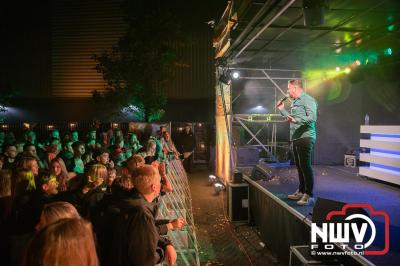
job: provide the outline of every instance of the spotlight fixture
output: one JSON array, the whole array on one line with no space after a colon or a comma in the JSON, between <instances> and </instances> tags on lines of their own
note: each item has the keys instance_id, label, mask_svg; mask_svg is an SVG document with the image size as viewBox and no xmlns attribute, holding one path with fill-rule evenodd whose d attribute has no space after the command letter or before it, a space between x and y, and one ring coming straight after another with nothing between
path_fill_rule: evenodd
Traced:
<instances>
[{"instance_id":1,"label":"spotlight fixture","mask_svg":"<svg viewBox=\"0 0 400 266\"><path fill-rule=\"evenodd\" d=\"M239 72L238 71L234 71L232 74L232 78L234 79L238 79L240 76Z\"/></svg>"},{"instance_id":2,"label":"spotlight fixture","mask_svg":"<svg viewBox=\"0 0 400 266\"><path fill-rule=\"evenodd\" d=\"M54 125L49 124L48 126L47 124L47 129L49 130L53 130L54 129Z\"/></svg>"},{"instance_id":3,"label":"spotlight fixture","mask_svg":"<svg viewBox=\"0 0 400 266\"><path fill-rule=\"evenodd\" d=\"M220 75L219 80L220 82L226 84L226 85L230 85L231 83L231 78L228 72L226 71L225 71Z\"/></svg>"},{"instance_id":4,"label":"spotlight fixture","mask_svg":"<svg viewBox=\"0 0 400 266\"><path fill-rule=\"evenodd\" d=\"M25 122L24 124L23 122L23 128L26 129L30 129L30 124Z\"/></svg>"},{"instance_id":5,"label":"spotlight fixture","mask_svg":"<svg viewBox=\"0 0 400 266\"><path fill-rule=\"evenodd\" d=\"M225 190L225 185L219 180L217 181L213 184L215 192L218 195L221 191Z\"/></svg>"},{"instance_id":6,"label":"spotlight fixture","mask_svg":"<svg viewBox=\"0 0 400 266\"><path fill-rule=\"evenodd\" d=\"M111 124L112 129L118 129L119 128L119 124L114 122L114 123Z\"/></svg>"},{"instance_id":7,"label":"spotlight fixture","mask_svg":"<svg viewBox=\"0 0 400 266\"><path fill-rule=\"evenodd\" d=\"M350 74L351 70L351 68L350 67L346 67L344 71L346 74Z\"/></svg>"},{"instance_id":8,"label":"spotlight fixture","mask_svg":"<svg viewBox=\"0 0 400 266\"><path fill-rule=\"evenodd\" d=\"M215 181L216 183L217 177L214 175L209 175L209 179L208 179L210 184L213 184Z\"/></svg>"},{"instance_id":9,"label":"spotlight fixture","mask_svg":"<svg viewBox=\"0 0 400 266\"><path fill-rule=\"evenodd\" d=\"M8 129L9 127L9 125L7 124L2 124L1 127L3 129Z\"/></svg>"},{"instance_id":10,"label":"spotlight fixture","mask_svg":"<svg viewBox=\"0 0 400 266\"><path fill-rule=\"evenodd\" d=\"M73 123L69 123L70 130L76 129L77 125L77 123L75 122L71 122Z\"/></svg>"}]
</instances>

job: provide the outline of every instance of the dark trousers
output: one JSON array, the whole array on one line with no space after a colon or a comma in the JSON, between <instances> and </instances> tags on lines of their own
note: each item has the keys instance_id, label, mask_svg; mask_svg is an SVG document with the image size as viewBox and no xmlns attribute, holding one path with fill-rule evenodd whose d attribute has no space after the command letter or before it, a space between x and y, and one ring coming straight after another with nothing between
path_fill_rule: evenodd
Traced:
<instances>
[{"instance_id":1,"label":"dark trousers","mask_svg":"<svg viewBox=\"0 0 400 266\"><path fill-rule=\"evenodd\" d=\"M192 168L193 152L188 158L184 159L183 164L184 167L186 172L189 173L191 173Z\"/></svg>"},{"instance_id":2,"label":"dark trousers","mask_svg":"<svg viewBox=\"0 0 400 266\"><path fill-rule=\"evenodd\" d=\"M296 166L298 171L299 181L299 191L308 195L313 196L314 176L312 166L312 154L314 142L313 138L303 138L293 141L293 149Z\"/></svg>"}]
</instances>

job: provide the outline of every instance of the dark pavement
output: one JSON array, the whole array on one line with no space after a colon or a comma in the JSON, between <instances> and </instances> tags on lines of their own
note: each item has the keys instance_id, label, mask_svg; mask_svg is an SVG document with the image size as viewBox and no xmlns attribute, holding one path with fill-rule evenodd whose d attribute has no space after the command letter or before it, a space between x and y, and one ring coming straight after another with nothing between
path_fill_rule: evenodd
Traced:
<instances>
[{"instance_id":1,"label":"dark pavement","mask_svg":"<svg viewBox=\"0 0 400 266\"><path fill-rule=\"evenodd\" d=\"M218 195L215 194L214 189L208 182L208 176L210 172L205 168L200 169L198 168L188 175L191 191L194 217L197 230L197 236L201 265L280 265L267 248L263 247L256 228L245 224L230 223L226 213L227 206L226 201L226 193L222 192Z\"/></svg>"}]
</instances>

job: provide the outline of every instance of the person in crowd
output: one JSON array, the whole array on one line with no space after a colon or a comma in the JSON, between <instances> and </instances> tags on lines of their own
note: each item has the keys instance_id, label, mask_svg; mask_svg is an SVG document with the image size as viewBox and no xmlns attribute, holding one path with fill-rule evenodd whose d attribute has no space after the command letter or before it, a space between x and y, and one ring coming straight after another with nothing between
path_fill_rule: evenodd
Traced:
<instances>
[{"instance_id":1,"label":"person in crowd","mask_svg":"<svg viewBox=\"0 0 400 266\"><path fill-rule=\"evenodd\" d=\"M22 156L18 162L17 167L20 169L31 171L36 178L39 174L39 165L36 157L29 155L24 155L26 156Z\"/></svg>"},{"instance_id":2,"label":"person in crowd","mask_svg":"<svg viewBox=\"0 0 400 266\"><path fill-rule=\"evenodd\" d=\"M10 265L10 249L8 241L9 230L11 225L10 224L11 211L12 207L11 186L11 182L12 170L0 170L0 255L2 259L2 265Z\"/></svg>"},{"instance_id":3,"label":"person in crowd","mask_svg":"<svg viewBox=\"0 0 400 266\"><path fill-rule=\"evenodd\" d=\"M4 131L0 131L0 154L3 154L3 147L5 140L5 133Z\"/></svg>"},{"instance_id":4,"label":"person in crowd","mask_svg":"<svg viewBox=\"0 0 400 266\"><path fill-rule=\"evenodd\" d=\"M120 213L119 207L118 207L121 201L129 198L129 193L133 186L130 176L123 176L115 179L111 186L111 193L105 195L98 205L92 219L93 224L96 234L98 240L99 250L101 265L114 265L114 258L109 256L111 256L110 252L112 248L113 230L116 225L117 218Z\"/></svg>"},{"instance_id":5,"label":"person in crowd","mask_svg":"<svg viewBox=\"0 0 400 266\"><path fill-rule=\"evenodd\" d=\"M289 199L296 200L298 205L308 205L313 202L313 192L314 178L312 166L312 154L313 148L316 138L317 103L314 98L303 91L301 80L288 80L288 94L293 100L290 113L284 108L284 100L279 101L277 107L281 114L285 117L290 124L290 138L293 145L294 156L299 178L299 186L296 192L288 196Z\"/></svg>"},{"instance_id":6,"label":"person in crowd","mask_svg":"<svg viewBox=\"0 0 400 266\"><path fill-rule=\"evenodd\" d=\"M179 159L180 154L177 150L170 136L169 132L164 132L162 136L163 141L164 139L163 146L163 152L165 153L165 157L169 160Z\"/></svg>"},{"instance_id":7,"label":"person in crowd","mask_svg":"<svg viewBox=\"0 0 400 266\"><path fill-rule=\"evenodd\" d=\"M150 164L154 161L156 160L156 149L157 145L155 139L151 138L147 141L147 142L145 151L139 153L139 155L143 157L145 161L146 164Z\"/></svg>"},{"instance_id":8,"label":"person in crowd","mask_svg":"<svg viewBox=\"0 0 400 266\"><path fill-rule=\"evenodd\" d=\"M107 148L102 147L98 147L94 152L94 161L95 163L99 163L107 167L108 168L114 168L114 163L111 159L110 161L110 154Z\"/></svg>"},{"instance_id":9,"label":"person in crowd","mask_svg":"<svg viewBox=\"0 0 400 266\"><path fill-rule=\"evenodd\" d=\"M88 135L86 145L87 150L89 150L94 151L97 147L98 149L97 137L97 133L96 129L92 128L88 133Z\"/></svg>"},{"instance_id":10,"label":"person in crowd","mask_svg":"<svg viewBox=\"0 0 400 266\"><path fill-rule=\"evenodd\" d=\"M83 174L84 172L84 164L82 160L83 153L84 155L85 153L85 145L83 142L79 141L75 142L72 145L74 156L72 159L70 159L66 165L69 172L74 172L77 174Z\"/></svg>"},{"instance_id":11,"label":"person in crowd","mask_svg":"<svg viewBox=\"0 0 400 266\"><path fill-rule=\"evenodd\" d=\"M67 265L92 266L98 266L99 262L97 256L95 242L91 224L83 219L78 219L62 219L45 227L36 234L28 246L23 259L22 266L40 266Z\"/></svg>"},{"instance_id":12,"label":"person in crowd","mask_svg":"<svg viewBox=\"0 0 400 266\"><path fill-rule=\"evenodd\" d=\"M4 145L14 145L16 141L16 139L14 133L12 131L8 131L5 135L5 138Z\"/></svg>"},{"instance_id":13,"label":"person in crowd","mask_svg":"<svg viewBox=\"0 0 400 266\"><path fill-rule=\"evenodd\" d=\"M95 164L90 166L86 175L87 184L83 187L82 192L83 196L81 205L82 207L82 212L84 217L89 217L92 215L92 211L96 208L97 203L103 198L106 191L106 187L104 183L108 176L108 172L106 167L101 164Z\"/></svg>"},{"instance_id":14,"label":"person in crowd","mask_svg":"<svg viewBox=\"0 0 400 266\"><path fill-rule=\"evenodd\" d=\"M7 145L4 147L5 153L4 151L3 168L4 169L14 170L16 166L16 164L17 150L15 146L16 145L13 145L9 144L11 145Z\"/></svg>"},{"instance_id":15,"label":"person in crowd","mask_svg":"<svg viewBox=\"0 0 400 266\"><path fill-rule=\"evenodd\" d=\"M24 140L20 138L18 138L14 144L16 148L17 152L17 154L19 154L23 152L23 148L25 144Z\"/></svg>"},{"instance_id":16,"label":"person in crowd","mask_svg":"<svg viewBox=\"0 0 400 266\"><path fill-rule=\"evenodd\" d=\"M115 139L115 143L114 145L110 147L112 152L111 155L112 155L112 159L117 167L120 167L125 160L127 159L124 146L124 138L120 136L117 136Z\"/></svg>"},{"instance_id":17,"label":"person in crowd","mask_svg":"<svg viewBox=\"0 0 400 266\"><path fill-rule=\"evenodd\" d=\"M111 168L107 169L108 174L106 179L105 180L106 189L106 193L111 193L111 190L112 184L116 178L117 176L117 172L115 168Z\"/></svg>"},{"instance_id":18,"label":"person in crowd","mask_svg":"<svg viewBox=\"0 0 400 266\"><path fill-rule=\"evenodd\" d=\"M1 226L4 225L10 217L12 204L11 189L11 182L12 170L3 169L1 170L0 171L0 228L4 228ZM0 229L1 233L2 229Z\"/></svg>"},{"instance_id":19,"label":"person in crowd","mask_svg":"<svg viewBox=\"0 0 400 266\"><path fill-rule=\"evenodd\" d=\"M75 141L79 141L79 132L77 130L73 130L71 133L71 139L72 143L77 142Z\"/></svg>"},{"instance_id":20,"label":"person in crowd","mask_svg":"<svg viewBox=\"0 0 400 266\"><path fill-rule=\"evenodd\" d=\"M107 132L101 132L100 135L100 139L98 145L99 147L103 148L108 149L108 148L110 145L110 140L109 136Z\"/></svg>"},{"instance_id":21,"label":"person in crowd","mask_svg":"<svg viewBox=\"0 0 400 266\"><path fill-rule=\"evenodd\" d=\"M78 212L75 207L71 204L67 202L61 201L57 201L49 203L48 203L44 205L42 210L41 213L39 221L35 227L36 232L38 232L42 229L48 225L58 221L62 219L72 218L73 219L77 219L81 218Z\"/></svg>"},{"instance_id":22,"label":"person in crowd","mask_svg":"<svg viewBox=\"0 0 400 266\"><path fill-rule=\"evenodd\" d=\"M69 174L67 170L64 162L62 158L60 157L55 157L50 163L50 171L51 175L55 176L58 183L59 183L58 190L61 191L67 191L68 189L68 183L70 179L76 176L76 175L73 171Z\"/></svg>"},{"instance_id":23,"label":"person in crowd","mask_svg":"<svg viewBox=\"0 0 400 266\"><path fill-rule=\"evenodd\" d=\"M47 164L42 160L40 159L38 155L36 146L33 144L29 142L28 142L24 145L23 149L23 153L20 155L23 156L23 157L29 155L35 157L39 165L40 170L41 169L43 169L47 168Z\"/></svg>"},{"instance_id":24,"label":"person in crowd","mask_svg":"<svg viewBox=\"0 0 400 266\"><path fill-rule=\"evenodd\" d=\"M180 135L180 152L184 155L184 159L183 163L186 171L189 173L191 172L193 155L194 150L196 146L196 140L194 135L191 129L191 125L190 124L186 124L185 128Z\"/></svg>"},{"instance_id":25,"label":"person in crowd","mask_svg":"<svg viewBox=\"0 0 400 266\"><path fill-rule=\"evenodd\" d=\"M31 231L33 231L35 225L39 222L41 213L44 205L51 202L55 200L58 192L58 183L55 176L52 175L48 172L42 172L38 178L37 187L33 193L31 198L29 204L32 209L32 216L31 218L33 223L32 225Z\"/></svg>"},{"instance_id":26,"label":"person in crowd","mask_svg":"<svg viewBox=\"0 0 400 266\"><path fill-rule=\"evenodd\" d=\"M60 152L58 156L62 158L64 161L65 162L71 160L74 156L74 152L72 147L73 141L71 140L66 140L63 144L63 148L61 152Z\"/></svg>"},{"instance_id":27,"label":"person in crowd","mask_svg":"<svg viewBox=\"0 0 400 266\"><path fill-rule=\"evenodd\" d=\"M134 133L129 133L125 142L126 158L129 158L138 152L142 147L142 146L139 141L136 134Z\"/></svg>"},{"instance_id":28,"label":"person in crowd","mask_svg":"<svg viewBox=\"0 0 400 266\"><path fill-rule=\"evenodd\" d=\"M147 265L152 266L163 261L165 257L169 265L174 265L177 257L176 252L171 243L159 235L153 214L153 201L158 197L161 187L159 172L153 166L144 166L139 168L135 171L132 179L137 195L136 197L127 199L120 201L118 208L121 212L114 227L111 256L114 260L114 265Z\"/></svg>"},{"instance_id":29,"label":"person in crowd","mask_svg":"<svg viewBox=\"0 0 400 266\"><path fill-rule=\"evenodd\" d=\"M92 163L93 161L94 163L93 152L92 150L86 150L86 152L82 155L82 159L84 166L85 166Z\"/></svg>"}]
</instances>

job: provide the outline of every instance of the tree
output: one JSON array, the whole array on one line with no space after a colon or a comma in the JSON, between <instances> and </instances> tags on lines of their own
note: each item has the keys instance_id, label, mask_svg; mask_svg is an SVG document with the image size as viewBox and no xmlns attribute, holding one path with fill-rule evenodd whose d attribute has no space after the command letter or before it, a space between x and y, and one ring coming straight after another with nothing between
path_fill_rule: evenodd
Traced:
<instances>
[{"instance_id":1,"label":"tree","mask_svg":"<svg viewBox=\"0 0 400 266\"><path fill-rule=\"evenodd\" d=\"M128 25L127 33L121 38L116 46L112 48L111 52L104 52L100 55L94 55L97 71L103 74L103 78L107 83L106 92L93 91L93 96L96 102L111 110L117 110L109 114L114 116L122 110L132 113L137 120L149 122L160 119L164 112L163 108L167 102L163 89L170 76L169 67L175 62L175 52L172 45L180 38L179 26L172 15L170 1L157 0L153 1L137 0L133 1L126 1L122 6L126 14L126 21Z\"/></svg>"}]
</instances>

